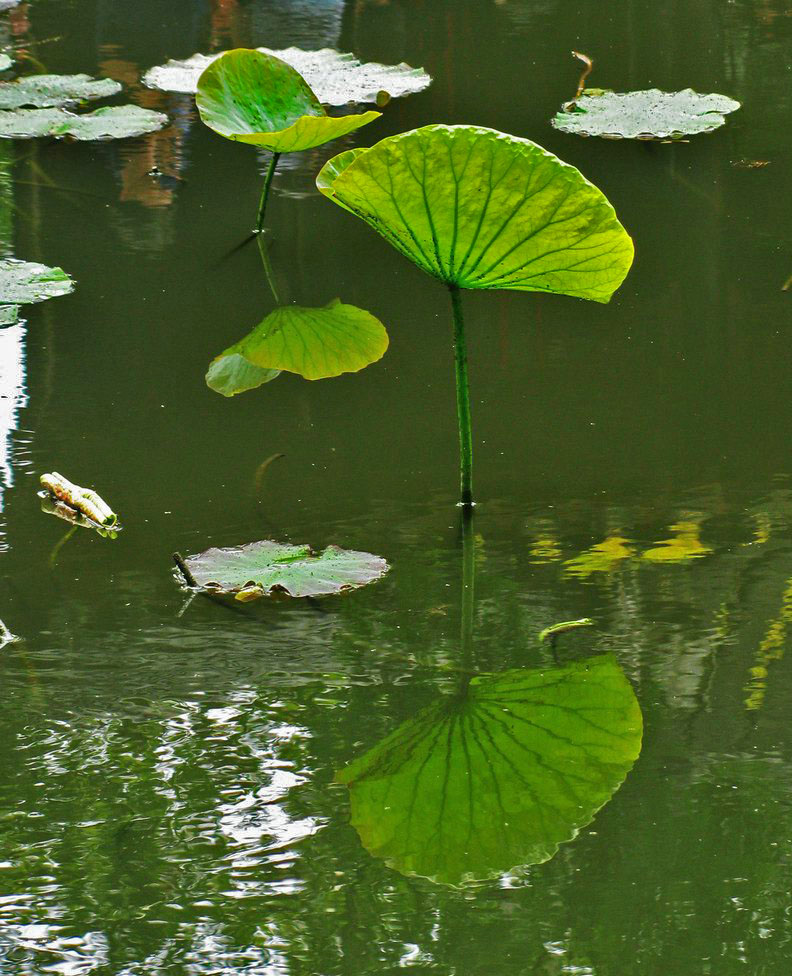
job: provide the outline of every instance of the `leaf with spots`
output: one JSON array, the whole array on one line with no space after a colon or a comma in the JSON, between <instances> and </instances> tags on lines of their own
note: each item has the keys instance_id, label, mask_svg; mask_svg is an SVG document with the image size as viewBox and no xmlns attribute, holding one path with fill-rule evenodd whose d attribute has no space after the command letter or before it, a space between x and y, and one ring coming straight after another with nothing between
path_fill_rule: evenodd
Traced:
<instances>
[{"instance_id":1,"label":"leaf with spots","mask_svg":"<svg viewBox=\"0 0 792 976\"><path fill-rule=\"evenodd\" d=\"M202 121L214 131L228 139L267 149L279 154L310 149L352 132L378 118L381 113L372 111L339 117L328 116L315 94L297 71L279 59L255 50L239 49L227 52L210 64L200 76L197 87L196 101Z\"/></svg>"},{"instance_id":2,"label":"leaf with spots","mask_svg":"<svg viewBox=\"0 0 792 976\"><path fill-rule=\"evenodd\" d=\"M22 109L11 111L0 111L0 138L23 139L48 137L61 138L70 137L78 141L98 141L134 137L159 130L169 122L166 115L134 105L104 107L90 113L79 115L60 108Z\"/></svg>"},{"instance_id":3,"label":"leaf with spots","mask_svg":"<svg viewBox=\"0 0 792 976\"><path fill-rule=\"evenodd\" d=\"M388 564L383 558L364 552L350 551L331 545L317 555L308 545L292 545L267 540L231 548L211 548L200 554L187 557L183 561L198 587L220 594L250 594L258 590L258 596L280 592L296 597L318 596L336 594L362 586L381 578L388 570Z\"/></svg>"},{"instance_id":4,"label":"leaf with spots","mask_svg":"<svg viewBox=\"0 0 792 976\"><path fill-rule=\"evenodd\" d=\"M384 139L370 149L343 153L328 162L317 177L317 186L327 197L363 219L425 272L454 287L475 289L506 289L549 292L606 302L623 281L633 260L633 244L604 195L574 168L532 142L489 129L469 126L432 125Z\"/></svg>"},{"instance_id":5,"label":"leaf with spots","mask_svg":"<svg viewBox=\"0 0 792 976\"><path fill-rule=\"evenodd\" d=\"M366 848L398 871L453 885L499 877L513 870L551 859L561 844L570 841L616 792L639 755L642 735L642 715L632 688L613 656L604 656L550 670L518 670L473 678L460 694L432 704L338 774L336 780L349 786L352 823Z\"/></svg>"},{"instance_id":6,"label":"leaf with spots","mask_svg":"<svg viewBox=\"0 0 792 976\"><path fill-rule=\"evenodd\" d=\"M322 308L311 308L292 305L276 308L248 335L215 358L207 375L207 385L227 396L252 388L273 378L264 374L283 370L296 373L311 381L360 370L381 358L388 347L388 335L382 323L367 311L335 299ZM263 372L257 375L250 367Z\"/></svg>"},{"instance_id":7,"label":"leaf with spots","mask_svg":"<svg viewBox=\"0 0 792 976\"><path fill-rule=\"evenodd\" d=\"M10 110L25 107L45 108L73 105L86 101L104 98L114 95L121 91L122 87L118 82L110 79L95 79L86 74L68 75L51 75L43 74L22 77L14 81L0 83L0 110Z\"/></svg>"}]
</instances>

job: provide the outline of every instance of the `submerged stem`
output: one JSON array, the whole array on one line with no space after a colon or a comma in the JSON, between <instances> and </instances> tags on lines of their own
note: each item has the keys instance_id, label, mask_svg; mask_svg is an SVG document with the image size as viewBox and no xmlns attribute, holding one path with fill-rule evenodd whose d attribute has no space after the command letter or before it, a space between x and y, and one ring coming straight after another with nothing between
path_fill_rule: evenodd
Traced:
<instances>
[{"instance_id":1,"label":"submerged stem","mask_svg":"<svg viewBox=\"0 0 792 976\"><path fill-rule=\"evenodd\" d=\"M263 235L259 234L257 237L257 241L265 275L276 305L282 304L279 295L276 284L275 277Z\"/></svg>"},{"instance_id":2,"label":"submerged stem","mask_svg":"<svg viewBox=\"0 0 792 976\"><path fill-rule=\"evenodd\" d=\"M454 319L454 333L456 392L460 450L460 480L461 496L460 503L463 508L469 510L473 508L472 483L472 437L466 345L460 291L456 285L449 285Z\"/></svg>"},{"instance_id":3,"label":"submerged stem","mask_svg":"<svg viewBox=\"0 0 792 976\"><path fill-rule=\"evenodd\" d=\"M257 230L259 233L262 231L271 183L280 157L279 153L273 152L269 167L266 174L258 209Z\"/></svg>"}]
</instances>

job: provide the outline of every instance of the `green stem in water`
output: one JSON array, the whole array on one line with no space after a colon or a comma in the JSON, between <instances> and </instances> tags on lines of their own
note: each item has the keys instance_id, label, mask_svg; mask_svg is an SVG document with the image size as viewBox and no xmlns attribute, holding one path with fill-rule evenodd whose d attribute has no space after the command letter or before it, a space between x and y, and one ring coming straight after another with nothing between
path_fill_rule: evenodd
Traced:
<instances>
[{"instance_id":1,"label":"green stem in water","mask_svg":"<svg viewBox=\"0 0 792 976\"><path fill-rule=\"evenodd\" d=\"M257 224L257 232L262 232L271 183L280 157L280 153L273 153L265 179L259 204Z\"/></svg>"},{"instance_id":2,"label":"green stem in water","mask_svg":"<svg viewBox=\"0 0 792 976\"><path fill-rule=\"evenodd\" d=\"M463 509L469 510L473 508L472 483L472 437L466 345L460 290L456 285L450 285L449 289L453 308L456 388L457 407L460 449L460 476L461 498L460 503Z\"/></svg>"}]
</instances>

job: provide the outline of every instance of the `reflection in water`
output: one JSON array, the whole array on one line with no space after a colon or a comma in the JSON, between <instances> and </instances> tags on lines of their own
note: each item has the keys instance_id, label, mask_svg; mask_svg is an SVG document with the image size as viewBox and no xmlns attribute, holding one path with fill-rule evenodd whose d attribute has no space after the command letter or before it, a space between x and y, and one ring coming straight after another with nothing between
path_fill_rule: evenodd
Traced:
<instances>
[{"instance_id":1,"label":"reflection in water","mask_svg":"<svg viewBox=\"0 0 792 976\"><path fill-rule=\"evenodd\" d=\"M493 878L552 858L560 844L573 838L618 789L640 752L642 723L639 705L631 686L613 658L606 656L551 670L517 670L465 681L457 696L435 703L338 775L338 780L350 786L351 820L367 849L401 872L453 884Z\"/></svg>"}]
</instances>

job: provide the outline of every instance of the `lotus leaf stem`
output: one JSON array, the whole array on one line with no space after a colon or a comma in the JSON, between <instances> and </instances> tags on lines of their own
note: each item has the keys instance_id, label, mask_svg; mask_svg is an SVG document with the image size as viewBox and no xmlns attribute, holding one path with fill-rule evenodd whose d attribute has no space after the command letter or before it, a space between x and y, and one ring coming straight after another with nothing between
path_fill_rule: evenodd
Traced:
<instances>
[{"instance_id":1,"label":"lotus leaf stem","mask_svg":"<svg viewBox=\"0 0 792 976\"><path fill-rule=\"evenodd\" d=\"M180 571L187 585L191 587L196 587L199 585L187 565L180 553L174 551L173 556L173 560Z\"/></svg>"},{"instance_id":2,"label":"lotus leaf stem","mask_svg":"<svg viewBox=\"0 0 792 976\"><path fill-rule=\"evenodd\" d=\"M261 233L263 226L271 183L280 157L280 153L273 152L268 170L266 174L259 205L257 224L257 231Z\"/></svg>"},{"instance_id":3,"label":"lotus leaf stem","mask_svg":"<svg viewBox=\"0 0 792 976\"><path fill-rule=\"evenodd\" d=\"M457 285L449 285L453 311L457 410L460 448L460 482L461 494L460 503L469 515L474 505L472 491L472 463L473 459L471 419L467 365L467 356L463 316L460 291Z\"/></svg>"}]
</instances>

